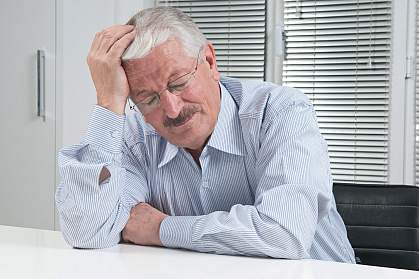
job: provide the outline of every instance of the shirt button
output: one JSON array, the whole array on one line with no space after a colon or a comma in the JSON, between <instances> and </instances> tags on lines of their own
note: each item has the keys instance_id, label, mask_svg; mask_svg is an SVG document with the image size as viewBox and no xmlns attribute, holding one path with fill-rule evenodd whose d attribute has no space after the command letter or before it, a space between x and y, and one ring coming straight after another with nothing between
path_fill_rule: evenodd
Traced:
<instances>
[{"instance_id":1,"label":"shirt button","mask_svg":"<svg viewBox=\"0 0 419 279\"><path fill-rule=\"evenodd\" d=\"M202 187L204 188L208 188L209 187L208 182L205 178L202 182Z\"/></svg>"},{"instance_id":2,"label":"shirt button","mask_svg":"<svg viewBox=\"0 0 419 279\"><path fill-rule=\"evenodd\" d=\"M119 131L115 131L117 130L111 132L111 136L114 138L116 138L120 135Z\"/></svg>"}]
</instances>

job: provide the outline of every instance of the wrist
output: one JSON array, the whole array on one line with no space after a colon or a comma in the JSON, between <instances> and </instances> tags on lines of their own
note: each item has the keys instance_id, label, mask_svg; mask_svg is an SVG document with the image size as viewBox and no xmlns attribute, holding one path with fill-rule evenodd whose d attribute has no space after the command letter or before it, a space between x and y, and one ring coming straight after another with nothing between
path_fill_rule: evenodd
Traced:
<instances>
[{"instance_id":1,"label":"wrist","mask_svg":"<svg viewBox=\"0 0 419 279\"><path fill-rule=\"evenodd\" d=\"M105 151L113 153L120 153L122 148L123 134L125 122L125 115L120 115L113 112L101 106L96 105L93 110L90 116L89 121L88 127L83 141L87 143L92 144L100 148Z\"/></svg>"},{"instance_id":2,"label":"wrist","mask_svg":"<svg viewBox=\"0 0 419 279\"><path fill-rule=\"evenodd\" d=\"M126 97L125 99L121 100L106 101L98 99L97 104L98 105L102 107L119 115L124 115L125 113L125 107L127 99Z\"/></svg>"}]
</instances>

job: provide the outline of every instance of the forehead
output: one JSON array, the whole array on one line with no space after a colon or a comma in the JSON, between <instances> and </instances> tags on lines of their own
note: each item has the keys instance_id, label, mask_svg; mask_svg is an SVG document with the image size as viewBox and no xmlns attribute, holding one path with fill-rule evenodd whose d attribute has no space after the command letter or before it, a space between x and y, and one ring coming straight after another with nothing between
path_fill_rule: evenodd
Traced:
<instances>
[{"instance_id":1,"label":"forehead","mask_svg":"<svg viewBox=\"0 0 419 279\"><path fill-rule=\"evenodd\" d=\"M185 55L181 43L173 39L167 41L156 47L149 53L145 56L141 58L131 59L123 61L122 65L126 74L131 90L136 89L142 85L153 87L153 85L157 85L162 82L167 82L171 75L178 71L186 70L190 64L190 58Z\"/></svg>"}]
</instances>

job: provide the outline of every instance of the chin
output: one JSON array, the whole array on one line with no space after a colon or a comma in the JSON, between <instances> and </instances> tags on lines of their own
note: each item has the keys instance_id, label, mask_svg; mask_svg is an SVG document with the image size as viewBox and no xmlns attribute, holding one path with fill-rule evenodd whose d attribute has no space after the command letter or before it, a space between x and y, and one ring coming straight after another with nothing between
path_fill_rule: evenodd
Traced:
<instances>
[{"instance_id":1,"label":"chin","mask_svg":"<svg viewBox=\"0 0 419 279\"><path fill-rule=\"evenodd\" d=\"M173 136L169 138L166 138L169 142L179 147L180 147L193 150L198 150L203 148L209 136L200 136L204 134L201 129L197 129L199 130L191 130L184 133L180 135Z\"/></svg>"},{"instance_id":2,"label":"chin","mask_svg":"<svg viewBox=\"0 0 419 279\"><path fill-rule=\"evenodd\" d=\"M171 143L179 147L195 150L200 148L204 145L205 141L202 141L196 137L190 136L189 136L186 134L182 136L179 136L179 138L171 140L167 140Z\"/></svg>"},{"instance_id":3,"label":"chin","mask_svg":"<svg viewBox=\"0 0 419 279\"><path fill-rule=\"evenodd\" d=\"M196 113L190 120L183 124L177 127L170 128L161 134L165 139L176 146L193 150L197 150L203 147L214 129L210 127L207 122L206 125Z\"/></svg>"}]
</instances>

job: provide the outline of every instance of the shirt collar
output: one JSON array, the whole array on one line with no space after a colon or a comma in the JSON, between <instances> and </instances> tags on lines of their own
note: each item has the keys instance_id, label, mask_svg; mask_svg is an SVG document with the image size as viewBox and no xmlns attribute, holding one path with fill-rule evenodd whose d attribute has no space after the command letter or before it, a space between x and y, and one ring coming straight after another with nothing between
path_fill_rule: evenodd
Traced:
<instances>
[{"instance_id":1,"label":"shirt collar","mask_svg":"<svg viewBox=\"0 0 419 279\"><path fill-rule=\"evenodd\" d=\"M246 154L244 141L243 136L241 130L241 124L239 118L237 105L232 98L230 94L224 86L220 82L221 94L221 105L220 110L215 128L209 140L207 145L224 152L237 155L242 156Z\"/></svg>"},{"instance_id":2,"label":"shirt collar","mask_svg":"<svg viewBox=\"0 0 419 279\"><path fill-rule=\"evenodd\" d=\"M245 146L242 133L241 132L241 124L239 120L238 109L236 104L227 90L220 82L219 84L221 91L221 103L220 110L215 128L206 146L208 146L227 153L243 156L246 154ZM160 158L161 158L158 168L162 167L173 159L177 154L179 150L177 146L165 141L166 145Z\"/></svg>"},{"instance_id":3,"label":"shirt collar","mask_svg":"<svg viewBox=\"0 0 419 279\"><path fill-rule=\"evenodd\" d=\"M175 157L179 150L179 146L178 148L177 146L172 144L166 140L165 139L166 144L165 148L161 157L160 162L158 165L158 168L160 168L169 162Z\"/></svg>"}]
</instances>

